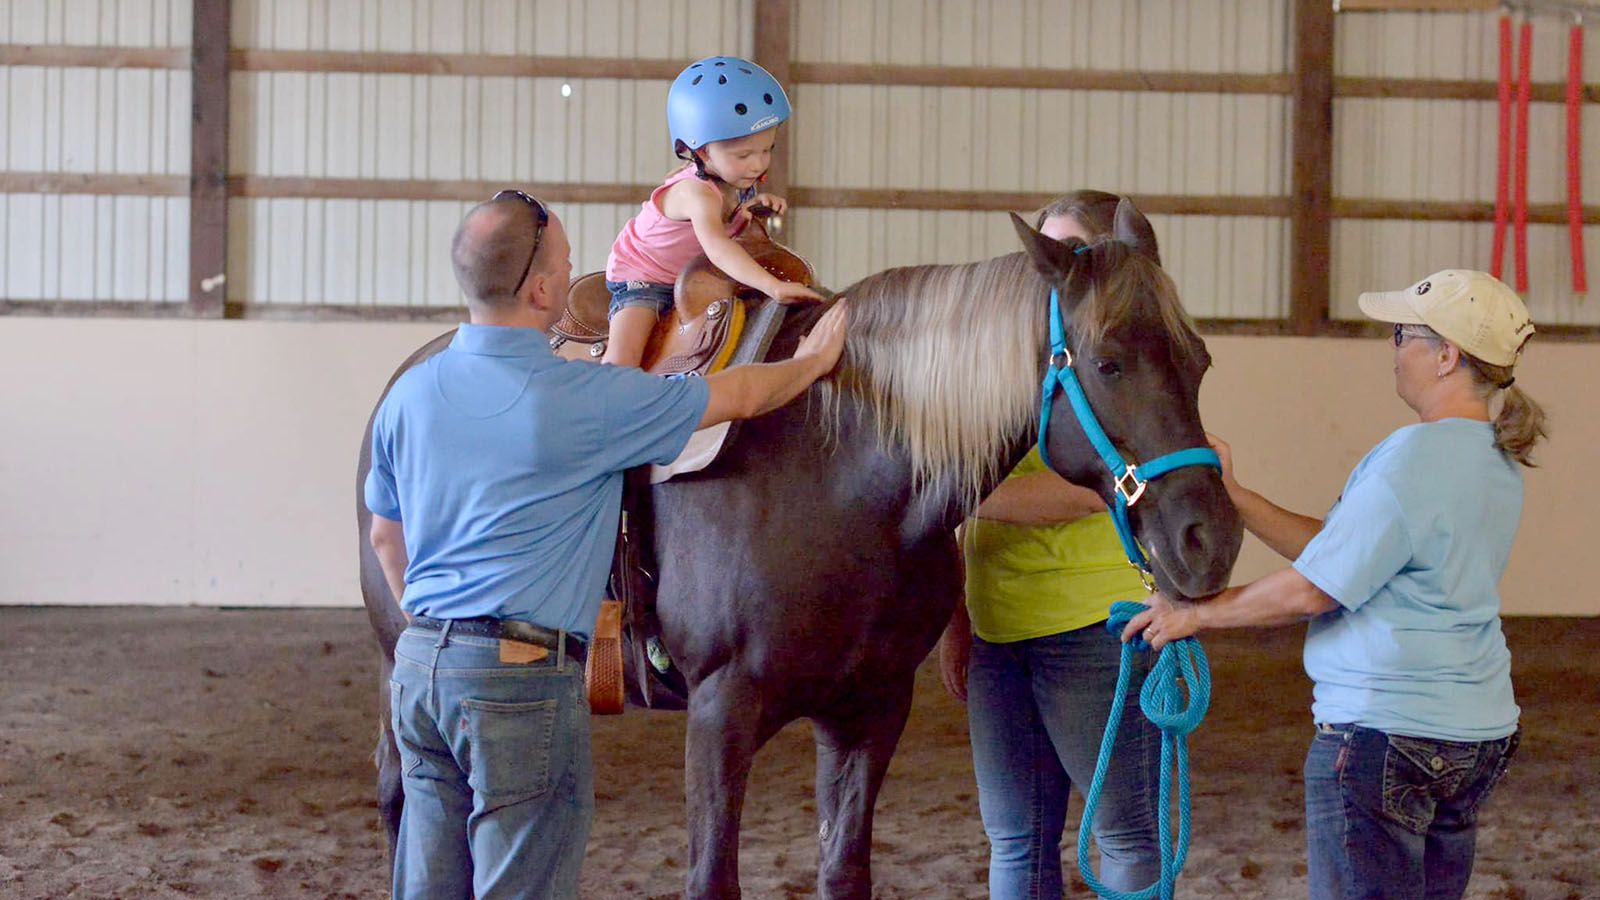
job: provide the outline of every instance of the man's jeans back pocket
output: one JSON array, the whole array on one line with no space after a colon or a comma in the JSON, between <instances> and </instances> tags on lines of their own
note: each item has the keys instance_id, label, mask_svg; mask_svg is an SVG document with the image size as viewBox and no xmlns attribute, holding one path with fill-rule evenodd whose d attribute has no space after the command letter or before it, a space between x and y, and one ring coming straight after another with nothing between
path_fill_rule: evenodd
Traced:
<instances>
[{"instance_id":1,"label":"man's jeans back pocket","mask_svg":"<svg viewBox=\"0 0 1600 900\"><path fill-rule=\"evenodd\" d=\"M522 703L506 703L464 698L460 704L466 721L470 753L469 785L481 797L485 809L492 809L526 800L544 793L550 786L553 745L560 702L554 699Z\"/></svg>"}]
</instances>

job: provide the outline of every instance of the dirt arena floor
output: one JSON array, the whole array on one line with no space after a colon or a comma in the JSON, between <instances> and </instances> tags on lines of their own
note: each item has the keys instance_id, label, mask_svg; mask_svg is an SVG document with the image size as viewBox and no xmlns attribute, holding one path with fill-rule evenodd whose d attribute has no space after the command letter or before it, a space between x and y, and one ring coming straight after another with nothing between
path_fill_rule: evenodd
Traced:
<instances>
[{"instance_id":1,"label":"dirt arena floor","mask_svg":"<svg viewBox=\"0 0 1600 900\"><path fill-rule=\"evenodd\" d=\"M4 608L0 621L0 898L377 897L385 895L384 844L372 798L376 654L361 611ZM1177 894L1186 898L1292 898L1305 896L1299 766L1309 734L1309 688L1299 668L1299 629L1208 638L1215 674L1214 709L1194 739L1195 843ZM1525 731L1521 756L1486 813L1469 898L1600 898L1600 620L1520 619L1507 622ZM874 845L875 896L886 898L983 898L986 852L966 743L964 713L925 664L911 720L879 804ZM680 891L686 857L682 813L682 719L679 714L633 712L596 721L597 815L582 881L586 898L673 897ZM747 898L810 897L815 868L812 744L803 722L781 733L759 757L745 814L741 873Z\"/></svg>"}]
</instances>

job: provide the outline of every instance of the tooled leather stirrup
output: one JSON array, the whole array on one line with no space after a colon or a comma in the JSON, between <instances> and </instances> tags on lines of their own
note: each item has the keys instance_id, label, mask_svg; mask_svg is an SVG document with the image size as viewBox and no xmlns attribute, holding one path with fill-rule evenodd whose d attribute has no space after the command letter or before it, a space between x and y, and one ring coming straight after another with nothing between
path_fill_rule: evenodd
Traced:
<instances>
[{"instance_id":1,"label":"tooled leather stirrup","mask_svg":"<svg viewBox=\"0 0 1600 900\"><path fill-rule=\"evenodd\" d=\"M615 600L603 600L589 643L585 666L585 682L591 714L611 715L623 713L624 705L624 682L621 634L622 603Z\"/></svg>"}]
</instances>

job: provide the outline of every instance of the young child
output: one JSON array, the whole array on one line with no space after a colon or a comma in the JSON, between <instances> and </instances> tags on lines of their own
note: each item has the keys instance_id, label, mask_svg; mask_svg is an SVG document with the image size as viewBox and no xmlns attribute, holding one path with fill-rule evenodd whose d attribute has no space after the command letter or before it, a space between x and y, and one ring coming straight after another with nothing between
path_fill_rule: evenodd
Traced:
<instances>
[{"instance_id":1,"label":"young child","mask_svg":"<svg viewBox=\"0 0 1600 900\"><path fill-rule=\"evenodd\" d=\"M647 341L659 318L672 310L674 283L684 267L702 252L729 277L785 302L824 299L805 285L778 279L753 260L731 237L749 216L748 206L761 203L782 214L786 207L785 199L755 190L769 169L777 127L790 116L790 104L780 84L760 66L738 57L710 57L690 65L672 82L667 101L668 122L675 154L687 162L655 189L638 214L627 223L613 244L606 267L607 288L611 291L609 335L603 363L638 367Z\"/></svg>"}]
</instances>

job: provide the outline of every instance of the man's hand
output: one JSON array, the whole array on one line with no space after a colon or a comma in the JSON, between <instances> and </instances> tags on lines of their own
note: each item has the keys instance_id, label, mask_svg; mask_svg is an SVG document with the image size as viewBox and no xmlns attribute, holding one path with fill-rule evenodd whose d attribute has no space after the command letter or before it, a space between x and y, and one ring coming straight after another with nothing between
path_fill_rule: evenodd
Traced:
<instances>
[{"instance_id":1,"label":"man's hand","mask_svg":"<svg viewBox=\"0 0 1600 900\"><path fill-rule=\"evenodd\" d=\"M795 359L808 358L814 359L823 373L830 371L837 365L844 346L848 316L847 302L841 297L816 323L810 332L803 337L794 354Z\"/></svg>"},{"instance_id":2,"label":"man's hand","mask_svg":"<svg viewBox=\"0 0 1600 900\"><path fill-rule=\"evenodd\" d=\"M1218 455L1221 465L1221 476L1227 493L1232 497L1238 493L1240 486L1235 477L1230 445L1218 436L1207 432L1205 436L1208 444Z\"/></svg>"}]
</instances>

